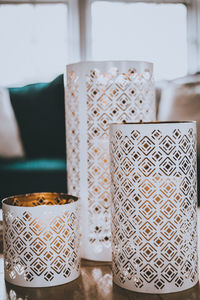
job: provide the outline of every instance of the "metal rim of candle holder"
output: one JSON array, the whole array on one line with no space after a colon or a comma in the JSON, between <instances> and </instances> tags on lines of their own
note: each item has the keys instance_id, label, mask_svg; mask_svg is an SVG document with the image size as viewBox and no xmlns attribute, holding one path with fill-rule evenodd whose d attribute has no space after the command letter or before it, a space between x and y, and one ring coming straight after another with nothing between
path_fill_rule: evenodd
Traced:
<instances>
[{"instance_id":1,"label":"metal rim of candle holder","mask_svg":"<svg viewBox=\"0 0 200 300\"><path fill-rule=\"evenodd\" d=\"M78 63L67 64L67 67L72 66L81 65L85 65L92 64L97 66L98 67L100 65L104 65L105 63L114 64L118 64L129 63L133 64L138 65L144 64L153 69L154 64L153 63L153 62L146 61L140 60L110 60L96 61L92 61L88 60L90 61L76 62Z\"/></svg>"},{"instance_id":2,"label":"metal rim of candle holder","mask_svg":"<svg viewBox=\"0 0 200 300\"><path fill-rule=\"evenodd\" d=\"M194 120L183 120L179 121L159 121L143 122L123 122L115 123L117 122L109 124L110 128L111 126L124 125L149 125L154 124L154 125L158 124L159 126L159 124L163 125L168 124L188 124L192 123L196 124L196 121Z\"/></svg>"}]
</instances>

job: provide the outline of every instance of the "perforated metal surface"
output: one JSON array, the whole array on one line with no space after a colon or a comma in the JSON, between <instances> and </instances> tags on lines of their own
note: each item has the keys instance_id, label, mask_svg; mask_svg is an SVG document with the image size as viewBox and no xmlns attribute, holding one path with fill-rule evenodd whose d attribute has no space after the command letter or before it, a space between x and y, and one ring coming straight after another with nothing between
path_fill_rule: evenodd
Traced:
<instances>
[{"instance_id":1,"label":"perforated metal surface","mask_svg":"<svg viewBox=\"0 0 200 300\"><path fill-rule=\"evenodd\" d=\"M152 75L152 64L148 63L132 62L96 62L92 63L83 63L67 66L66 110L67 150L67 154L68 192L80 196L82 207L82 247L82 257L89 259L107 261L111 261L111 240L110 217L110 207L111 197L110 193L109 144L108 124L114 121L150 121L155 119L155 108L154 87Z\"/></svg>"},{"instance_id":2,"label":"perforated metal surface","mask_svg":"<svg viewBox=\"0 0 200 300\"><path fill-rule=\"evenodd\" d=\"M198 280L197 226L196 155L196 123L155 123L153 124L131 124L111 125L110 135L111 149L112 198L113 202L112 211L113 255L113 268L114 282L123 287L135 291L153 293L164 293L175 292L189 288L195 285Z\"/></svg>"},{"instance_id":3,"label":"perforated metal surface","mask_svg":"<svg viewBox=\"0 0 200 300\"><path fill-rule=\"evenodd\" d=\"M5 279L11 283L22 286L35 287L51 286L63 284L71 281L79 276L80 272L79 245L79 219L78 202L69 197L59 196L59 194L44 193L40 194L34 194L26 196L8 198L3 204L4 234L4 257Z\"/></svg>"}]
</instances>

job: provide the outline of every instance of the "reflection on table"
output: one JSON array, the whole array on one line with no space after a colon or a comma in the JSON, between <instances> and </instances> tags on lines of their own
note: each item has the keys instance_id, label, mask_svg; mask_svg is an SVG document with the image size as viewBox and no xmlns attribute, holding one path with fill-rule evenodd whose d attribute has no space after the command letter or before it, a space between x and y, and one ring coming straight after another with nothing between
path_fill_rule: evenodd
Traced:
<instances>
[{"instance_id":1,"label":"reflection on table","mask_svg":"<svg viewBox=\"0 0 200 300\"><path fill-rule=\"evenodd\" d=\"M82 261L81 276L76 280L70 283L63 285L54 287L46 288L27 288L15 286L7 282L5 283L6 289L7 298L3 298L2 300L44 300L48 299L52 300L56 299L61 300L80 300L84 299L89 300L125 300L129 299L140 300L145 300L149 299L153 300L157 300L161 299L166 300L200 300L200 296L199 285L197 285L193 288L189 290L183 292L171 294L159 295L155 295L136 293L125 290L112 283L111 265L106 263L98 263L86 261Z\"/></svg>"}]
</instances>

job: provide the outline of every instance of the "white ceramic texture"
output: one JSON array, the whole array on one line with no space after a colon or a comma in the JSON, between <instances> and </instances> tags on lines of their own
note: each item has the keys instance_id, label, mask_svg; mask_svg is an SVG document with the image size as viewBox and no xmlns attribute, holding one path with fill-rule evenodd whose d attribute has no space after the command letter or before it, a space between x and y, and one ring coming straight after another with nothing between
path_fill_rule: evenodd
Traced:
<instances>
[{"instance_id":1,"label":"white ceramic texture","mask_svg":"<svg viewBox=\"0 0 200 300\"><path fill-rule=\"evenodd\" d=\"M111 124L110 130L111 173L112 181L111 187L112 193L112 228L113 272L114 282L121 287L137 292L152 293L165 293L178 292L193 287L198 281L197 221L196 148L196 122L171 123L131 124Z\"/></svg>"},{"instance_id":2,"label":"white ceramic texture","mask_svg":"<svg viewBox=\"0 0 200 300\"><path fill-rule=\"evenodd\" d=\"M9 282L13 284L25 287L46 287L59 285L67 283L75 279L80 275L79 234L79 216L78 201L61 205L41 205L33 207L14 206L3 203L4 241L4 261L5 279Z\"/></svg>"},{"instance_id":3,"label":"white ceramic texture","mask_svg":"<svg viewBox=\"0 0 200 300\"><path fill-rule=\"evenodd\" d=\"M82 209L82 232L81 250L83 258L100 261L111 261L111 240L110 217L110 204L111 200L110 187L109 154L109 141L108 124L112 122L131 121L150 121L155 120L155 98L153 78L152 79L153 66L151 63L139 62L114 62L93 62L79 63L67 66L66 107L67 156L68 192L80 196Z\"/></svg>"}]
</instances>

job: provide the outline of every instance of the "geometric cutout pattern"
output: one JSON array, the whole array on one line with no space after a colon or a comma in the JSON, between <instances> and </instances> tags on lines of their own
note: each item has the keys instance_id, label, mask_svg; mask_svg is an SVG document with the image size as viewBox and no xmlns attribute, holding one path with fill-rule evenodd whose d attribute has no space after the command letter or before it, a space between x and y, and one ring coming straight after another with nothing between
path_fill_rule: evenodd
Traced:
<instances>
[{"instance_id":1,"label":"geometric cutout pattern","mask_svg":"<svg viewBox=\"0 0 200 300\"><path fill-rule=\"evenodd\" d=\"M112 210L112 226L113 268L114 282L121 286L137 292L161 293L176 292L193 287L198 282L197 237L197 216L196 155L196 131L194 123L187 122L185 123L174 123L164 124L160 123L144 124L117 124L111 125L110 134ZM127 264L137 266L134 276L130 278ZM128 145L125 149L122 142L134 140L134 146ZM131 255L127 255L127 245L133 249ZM118 255L116 249L121 249ZM141 282L137 286L135 281Z\"/></svg>"},{"instance_id":2,"label":"geometric cutout pattern","mask_svg":"<svg viewBox=\"0 0 200 300\"><path fill-rule=\"evenodd\" d=\"M155 108L154 85L151 68L147 65L130 68L130 64L136 65L134 63L127 63L127 71L125 72L123 63L123 71L121 71L121 62L111 68L107 63L101 63L103 68L98 68L92 63L77 65L75 69L74 65L67 66L66 109L67 152L68 164L67 162L68 185L68 192L79 197L84 197L80 200L88 202L82 207L87 207L83 215L87 220L87 224L84 219L81 222L88 225L86 229L82 228L84 238L82 242L86 243L86 248L83 244L82 249L90 248L90 250L82 254L84 258L99 260L111 260L111 214L110 207L111 203L110 182L110 171L109 166L110 162L109 149L109 124L113 122L147 121L151 121L155 119ZM135 131L132 138L125 137L119 141L121 146L120 152L118 154L118 159L123 160L122 168L122 172L128 176L132 171L131 159L122 158L134 149L134 140L139 137L138 132ZM140 145L142 153L148 154L153 151L155 142L145 137ZM140 167L147 177L154 169L154 164L146 158L140 163ZM127 184L124 190L128 197L133 191L133 185ZM98 210L98 214L94 212L94 203ZM95 231L96 227L101 228L101 231ZM102 197L104 192L106 192L106 198ZM138 159L136 152L134 159ZM83 171L85 175L79 177Z\"/></svg>"},{"instance_id":3,"label":"geometric cutout pattern","mask_svg":"<svg viewBox=\"0 0 200 300\"><path fill-rule=\"evenodd\" d=\"M78 202L74 202L63 205L50 205L31 207L18 207L11 205L3 205L3 215L5 227L4 234L4 241L5 275L7 280L12 283L22 286L40 287L45 286L51 286L66 283L78 277L80 271L79 248L79 213ZM10 217L12 212L12 218Z\"/></svg>"}]
</instances>

